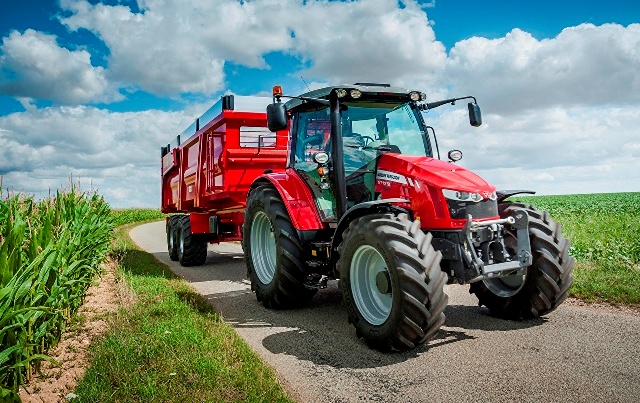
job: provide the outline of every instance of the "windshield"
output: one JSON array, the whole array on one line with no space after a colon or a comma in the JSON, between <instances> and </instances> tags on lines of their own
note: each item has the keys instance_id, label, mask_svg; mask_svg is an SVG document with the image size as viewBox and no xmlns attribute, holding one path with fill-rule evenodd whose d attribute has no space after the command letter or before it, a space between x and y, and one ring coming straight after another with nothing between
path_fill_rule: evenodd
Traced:
<instances>
[{"instance_id":1,"label":"windshield","mask_svg":"<svg viewBox=\"0 0 640 403\"><path fill-rule=\"evenodd\" d=\"M349 174L365 165L382 152L393 152L410 155L432 157L433 155L428 137L424 135L421 114L414 103L377 103L361 102L359 103L346 103L347 108L341 111L341 118L345 164L345 174ZM296 117L295 166L306 171L317 166L313 161L313 154L319 151L331 152L329 111L327 107L316 110L299 112Z\"/></svg>"},{"instance_id":2,"label":"windshield","mask_svg":"<svg viewBox=\"0 0 640 403\"><path fill-rule=\"evenodd\" d=\"M432 156L432 151L429 142L423 132L422 118L418 109L415 104L408 103L400 104L388 104L384 103L370 104L351 104L347 103L348 109L342 112L342 121L343 139L346 153L354 146L365 146L365 149L374 149L386 148L390 151L404 154L420 156Z\"/></svg>"}]
</instances>

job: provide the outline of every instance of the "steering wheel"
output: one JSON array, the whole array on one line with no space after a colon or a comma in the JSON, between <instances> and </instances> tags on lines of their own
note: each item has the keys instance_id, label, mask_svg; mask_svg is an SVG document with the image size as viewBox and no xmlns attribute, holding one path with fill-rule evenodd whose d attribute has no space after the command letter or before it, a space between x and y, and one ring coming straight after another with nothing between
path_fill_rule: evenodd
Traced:
<instances>
[{"instance_id":1,"label":"steering wheel","mask_svg":"<svg viewBox=\"0 0 640 403\"><path fill-rule=\"evenodd\" d=\"M372 137L364 135L361 136L361 137L364 141L364 145L367 146L375 141Z\"/></svg>"}]
</instances>

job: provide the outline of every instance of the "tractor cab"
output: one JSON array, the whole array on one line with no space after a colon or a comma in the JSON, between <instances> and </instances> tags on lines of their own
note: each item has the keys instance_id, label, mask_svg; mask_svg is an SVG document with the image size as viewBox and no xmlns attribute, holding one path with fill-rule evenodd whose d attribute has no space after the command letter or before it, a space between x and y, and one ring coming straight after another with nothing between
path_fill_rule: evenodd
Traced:
<instances>
[{"instance_id":1,"label":"tractor cab","mask_svg":"<svg viewBox=\"0 0 640 403\"><path fill-rule=\"evenodd\" d=\"M422 158L434 158L434 152L421 111L429 106L434 107L456 100L447 100L437 104L425 104L426 94L382 84L358 83L353 85L326 87L294 97L283 105L280 101L281 90L278 86L274 92L274 102L266 112L272 131L285 128L290 117L291 149L288 164L303 178L312 191L323 222L334 222L342 218L346 211L359 204L380 199L382 194L375 189L381 157L400 154ZM480 112L475 104L471 118L480 121Z\"/></svg>"},{"instance_id":2,"label":"tractor cab","mask_svg":"<svg viewBox=\"0 0 640 403\"><path fill-rule=\"evenodd\" d=\"M323 222L338 221L348 209L360 203L376 200L379 196L375 190L377 166L381 156L388 153L403 154L425 157L433 157L433 151L417 101L424 100L426 95L418 92L395 88L382 84L357 84L352 86L333 86L309 92L279 105L280 90L274 94L275 105L267 117L273 121L273 109L278 107L291 118L291 149L288 164L300 174L312 189Z\"/></svg>"}]
</instances>

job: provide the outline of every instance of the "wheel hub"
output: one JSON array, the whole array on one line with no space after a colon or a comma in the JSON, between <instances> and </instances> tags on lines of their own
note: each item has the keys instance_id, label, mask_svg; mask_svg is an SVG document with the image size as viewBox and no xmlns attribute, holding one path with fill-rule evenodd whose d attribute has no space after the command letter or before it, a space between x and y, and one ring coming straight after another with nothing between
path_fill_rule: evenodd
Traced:
<instances>
[{"instance_id":1,"label":"wheel hub","mask_svg":"<svg viewBox=\"0 0 640 403\"><path fill-rule=\"evenodd\" d=\"M391 292L391 284L390 277L388 271L381 271L376 274L376 284L378 291L382 294L390 294Z\"/></svg>"}]
</instances>

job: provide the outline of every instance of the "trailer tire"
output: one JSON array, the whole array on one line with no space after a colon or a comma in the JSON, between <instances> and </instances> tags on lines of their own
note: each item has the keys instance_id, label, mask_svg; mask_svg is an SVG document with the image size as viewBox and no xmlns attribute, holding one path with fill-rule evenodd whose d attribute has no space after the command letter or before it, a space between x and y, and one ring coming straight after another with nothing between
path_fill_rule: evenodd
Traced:
<instances>
[{"instance_id":1,"label":"trailer tire","mask_svg":"<svg viewBox=\"0 0 640 403\"><path fill-rule=\"evenodd\" d=\"M383 351L403 351L426 343L433 337L445 320L444 311L449 297L443 292L447 277L440 267L441 253L434 250L431 243L432 235L421 230L419 221L411 221L406 214L378 214L356 218L343 233L343 241L338 248L340 256L337 264L340 274L340 286L347 309L350 323L354 324L358 338L362 336L370 347Z\"/></svg>"},{"instance_id":2,"label":"trailer tire","mask_svg":"<svg viewBox=\"0 0 640 403\"><path fill-rule=\"evenodd\" d=\"M192 234L190 217L187 214L178 216L177 234L178 243L177 250L178 260L183 267L204 265L207 257L207 248L208 242L196 234Z\"/></svg>"},{"instance_id":3,"label":"trailer tire","mask_svg":"<svg viewBox=\"0 0 640 403\"><path fill-rule=\"evenodd\" d=\"M178 222L179 216L174 215L169 217L166 227L167 238L168 252L169 256L172 261L178 261Z\"/></svg>"},{"instance_id":4,"label":"trailer tire","mask_svg":"<svg viewBox=\"0 0 640 403\"><path fill-rule=\"evenodd\" d=\"M296 307L305 305L310 301L317 290L306 287L304 283L306 275L303 250L296 230L292 225L290 217L278 192L270 186L259 186L251 191L248 197L243 228L243 248L252 290L256 292L256 297L265 307L279 309Z\"/></svg>"},{"instance_id":5,"label":"trailer tire","mask_svg":"<svg viewBox=\"0 0 640 403\"><path fill-rule=\"evenodd\" d=\"M505 202L499 205L499 210L502 217L509 215L510 210L514 208L526 210L529 216L529 234L533 259L532 265L527 268L524 276L512 276L501 279L494 279L481 281L471 284L469 293L474 293L478 297L479 305L486 305L493 316L513 320L522 320L533 319L549 313L555 309L566 299L569 288L573 281L572 270L576 260L569 255L570 241L562 236L562 226L551 219L548 212L538 210L534 207L520 203Z\"/></svg>"}]
</instances>

